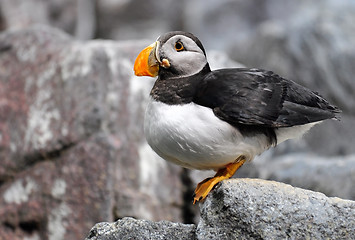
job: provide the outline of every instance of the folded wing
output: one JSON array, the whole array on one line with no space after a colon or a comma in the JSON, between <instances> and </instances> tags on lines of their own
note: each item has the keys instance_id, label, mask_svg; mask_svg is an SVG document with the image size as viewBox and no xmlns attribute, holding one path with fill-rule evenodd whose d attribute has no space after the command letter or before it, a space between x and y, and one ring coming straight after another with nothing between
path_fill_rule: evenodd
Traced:
<instances>
[{"instance_id":1,"label":"folded wing","mask_svg":"<svg viewBox=\"0 0 355 240\"><path fill-rule=\"evenodd\" d=\"M234 69L224 69L213 71L206 75L197 91L193 100L194 102L207 107L212 108L216 116L223 120L228 122L233 125L257 125L263 127L287 127L315 122L336 117L340 110L336 107L331 105L323 98L319 94L293 82L285 79L270 71L266 71L257 69L236 68Z\"/></svg>"}]
</instances>

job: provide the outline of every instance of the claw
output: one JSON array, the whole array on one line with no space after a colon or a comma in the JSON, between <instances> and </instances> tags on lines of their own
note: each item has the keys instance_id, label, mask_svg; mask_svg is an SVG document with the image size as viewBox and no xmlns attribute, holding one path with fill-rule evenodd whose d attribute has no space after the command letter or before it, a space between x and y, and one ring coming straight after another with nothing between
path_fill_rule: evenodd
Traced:
<instances>
[{"instance_id":1,"label":"claw","mask_svg":"<svg viewBox=\"0 0 355 240\"><path fill-rule=\"evenodd\" d=\"M215 188L215 186L223 180L231 178L238 169L244 164L246 160L242 157L241 159L234 163L227 164L225 168L218 170L214 177L205 179L199 183L198 184L195 190L195 192L193 198L193 204L194 204L205 199L211 190Z\"/></svg>"}]
</instances>

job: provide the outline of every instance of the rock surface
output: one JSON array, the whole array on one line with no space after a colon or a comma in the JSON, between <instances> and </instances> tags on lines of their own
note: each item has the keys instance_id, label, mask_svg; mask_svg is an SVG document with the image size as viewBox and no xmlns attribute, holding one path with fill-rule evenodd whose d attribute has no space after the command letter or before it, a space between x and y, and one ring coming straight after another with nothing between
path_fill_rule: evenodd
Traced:
<instances>
[{"instance_id":1,"label":"rock surface","mask_svg":"<svg viewBox=\"0 0 355 240\"><path fill-rule=\"evenodd\" d=\"M232 179L234 180L223 181L207 198L200 206L201 215L200 222L195 226L164 222L157 223L140 220L125 218L114 223L102 223L95 225L86 239L91 240L105 239L109 240L120 239L164 239L173 229L185 234L176 234L174 239L273 239L353 239L355 235L355 202L336 198L330 198L321 193L305 190L280 183L262 180L242 179Z\"/></svg>"},{"instance_id":2,"label":"rock surface","mask_svg":"<svg viewBox=\"0 0 355 240\"><path fill-rule=\"evenodd\" d=\"M285 239L289 238L294 239L351 239L355 237L355 202L344 200L337 198L328 198L323 194L297 188L284 184L262 180L238 179L223 182L222 186L214 191L210 198L208 198L201 208L201 220L198 225L196 233L202 239L239 239Z\"/></svg>"},{"instance_id":3,"label":"rock surface","mask_svg":"<svg viewBox=\"0 0 355 240\"><path fill-rule=\"evenodd\" d=\"M85 239L92 240L107 240L130 239L140 240L149 239L160 240L171 239L181 239L192 240L196 239L195 236L195 231L196 227L192 224L188 224L174 223L166 221L154 222L146 220L138 220L131 218L127 217L113 223L109 223L105 222L96 224L91 230L89 236Z\"/></svg>"}]
</instances>

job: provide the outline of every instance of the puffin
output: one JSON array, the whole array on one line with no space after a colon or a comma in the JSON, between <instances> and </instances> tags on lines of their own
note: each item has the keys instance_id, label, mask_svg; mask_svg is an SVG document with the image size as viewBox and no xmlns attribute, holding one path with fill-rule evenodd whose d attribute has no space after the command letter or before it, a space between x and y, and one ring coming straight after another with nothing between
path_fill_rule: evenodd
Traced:
<instances>
[{"instance_id":1,"label":"puffin","mask_svg":"<svg viewBox=\"0 0 355 240\"><path fill-rule=\"evenodd\" d=\"M215 175L200 182L194 191L193 204L205 199L211 190L221 181L231 178L238 169L246 162L250 161L256 156L286 140L300 137L315 125L327 119L339 119L339 108L331 104L316 92L300 85L293 81L286 79L271 71L253 68L228 68L211 71L206 55L206 51L198 38L191 33L180 31L174 31L163 34L152 44L141 51L134 62L134 72L136 76L158 77L151 90L144 118L144 132L147 142L158 155L168 161L186 168L204 170L212 170L217 171Z\"/></svg>"}]
</instances>

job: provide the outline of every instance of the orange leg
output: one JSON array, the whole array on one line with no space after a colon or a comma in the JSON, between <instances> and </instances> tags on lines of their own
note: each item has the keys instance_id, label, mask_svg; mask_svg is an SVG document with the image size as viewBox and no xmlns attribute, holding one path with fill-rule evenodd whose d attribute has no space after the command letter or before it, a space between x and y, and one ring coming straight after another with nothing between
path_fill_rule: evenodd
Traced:
<instances>
[{"instance_id":1,"label":"orange leg","mask_svg":"<svg viewBox=\"0 0 355 240\"><path fill-rule=\"evenodd\" d=\"M219 170L218 170L214 177L210 178L208 178L199 183L196 188L195 191L193 203L194 204L199 201L204 200L208 194L214 187L215 185L223 180L231 178L238 169L244 164L246 160L242 158L237 161L233 163L231 163L225 166L226 167Z\"/></svg>"}]
</instances>

